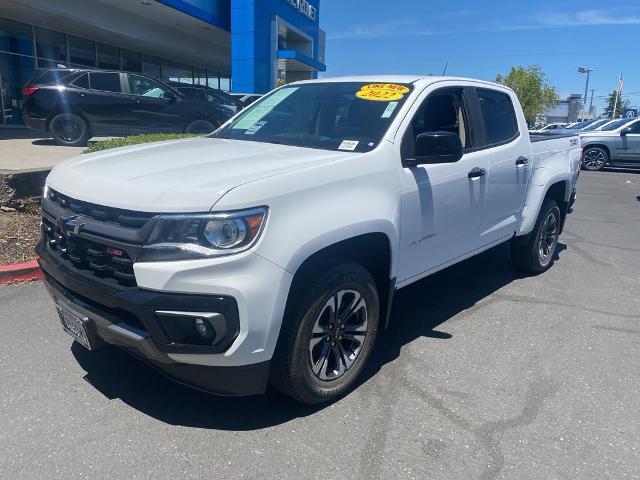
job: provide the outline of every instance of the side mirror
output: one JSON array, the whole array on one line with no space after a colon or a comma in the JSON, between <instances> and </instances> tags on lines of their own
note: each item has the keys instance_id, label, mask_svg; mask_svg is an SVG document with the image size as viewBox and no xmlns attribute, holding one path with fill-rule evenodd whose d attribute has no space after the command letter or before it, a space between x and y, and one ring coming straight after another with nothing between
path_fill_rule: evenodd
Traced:
<instances>
[{"instance_id":1,"label":"side mirror","mask_svg":"<svg viewBox=\"0 0 640 480\"><path fill-rule=\"evenodd\" d=\"M166 99L167 99L172 102L177 100L178 98L178 96L172 91L168 90L164 93L163 97Z\"/></svg>"},{"instance_id":2,"label":"side mirror","mask_svg":"<svg viewBox=\"0 0 640 480\"><path fill-rule=\"evenodd\" d=\"M621 136L625 136L630 133L631 133L632 128L630 127L626 127L622 129L620 133Z\"/></svg>"},{"instance_id":3,"label":"side mirror","mask_svg":"<svg viewBox=\"0 0 640 480\"><path fill-rule=\"evenodd\" d=\"M427 132L418 135L415 142L415 151L414 158L404 159L404 167L414 167L421 164L455 163L463 157L463 149L461 141L458 135L453 132Z\"/></svg>"}]
</instances>

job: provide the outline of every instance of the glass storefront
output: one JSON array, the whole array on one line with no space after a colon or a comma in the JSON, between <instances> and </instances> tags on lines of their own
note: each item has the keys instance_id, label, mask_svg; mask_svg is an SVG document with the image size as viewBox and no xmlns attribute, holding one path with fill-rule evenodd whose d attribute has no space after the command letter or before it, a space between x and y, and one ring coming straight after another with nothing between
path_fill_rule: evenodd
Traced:
<instances>
[{"instance_id":1,"label":"glass storefront","mask_svg":"<svg viewBox=\"0 0 640 480\"><path fill-rule=\"evenodd\" d=\"M204 85L229 91L231 84L230 75L218 72L203 66L183 64L175 61L94 41L31 25L0 18L0 102L2 106L0 118L0 125L22 125L21 115L22 101L21 89L28 82L36 68L63 68L67 67L112 69L142 73L165 80Z\"/></svg>"}]
</instances>

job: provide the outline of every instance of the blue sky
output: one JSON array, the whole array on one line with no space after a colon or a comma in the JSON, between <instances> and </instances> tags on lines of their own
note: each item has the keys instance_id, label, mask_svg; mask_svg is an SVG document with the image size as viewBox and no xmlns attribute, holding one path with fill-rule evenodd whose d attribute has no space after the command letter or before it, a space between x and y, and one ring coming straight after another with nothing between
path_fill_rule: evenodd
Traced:
<instances>
[{"instance_id":1,"label":"blue sky","mask_svg":"<svg viewBox=\"0 0 640 480\"><path fill-rule=\"evenodd\" d=\"M512 65L540 65L562 98L571 93L584 94L586 76L575 72L580 64L593 68L589 89L595 89L594 103L601 114L605 95L615 89L620 71L624 76L624 90L634 106L640 106L640 0L564 0L552 2L512 0L505 2L481 0L435 1L431 0L320 0L320 25L327 31L327 76L370 73L431 74L440 75L448 60L447 74L494 80L497 73L506 73Z\"/></svg>"}]
</instances>

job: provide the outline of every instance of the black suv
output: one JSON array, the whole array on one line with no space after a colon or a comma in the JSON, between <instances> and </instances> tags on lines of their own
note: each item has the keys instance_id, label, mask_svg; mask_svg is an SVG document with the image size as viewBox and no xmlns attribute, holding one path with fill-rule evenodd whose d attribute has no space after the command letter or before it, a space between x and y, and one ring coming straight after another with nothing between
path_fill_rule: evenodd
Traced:
<instances>
[{"instance_id":1,"label":"black suv","mask_svg":"<svg viewBox=\"0 0 640 480\"><path fill-rule=\"evenodd\" d=\"M224 106L187 97L165 83L143 74L100 70L74 69L53 69L49 70L37 70L29 83L23 89L23 120L30 129L49 131L58 145L83 146L91 136L103 135L124 135L140 133L210 133L235 113Z\"/></svg>"}]
</instances>

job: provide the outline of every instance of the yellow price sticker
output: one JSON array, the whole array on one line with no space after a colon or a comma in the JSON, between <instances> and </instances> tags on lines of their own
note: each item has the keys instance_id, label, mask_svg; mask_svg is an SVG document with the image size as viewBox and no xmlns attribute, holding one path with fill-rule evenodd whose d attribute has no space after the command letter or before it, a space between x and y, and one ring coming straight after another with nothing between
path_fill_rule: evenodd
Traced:
<instances>
[{"instance_id":1,"label":"yellow price sticker","mask_svg":"<svg viewBox=\"0 0 640 480\"><path fill-rule=\"evenodd\" d=\"M410 89L404 85L379 83L381 84L369 84L362 87L356 94L357 97L362 99L376 101L392 101L402 99L404 95L410 91Z\"/></svg>"}]
</instances>

